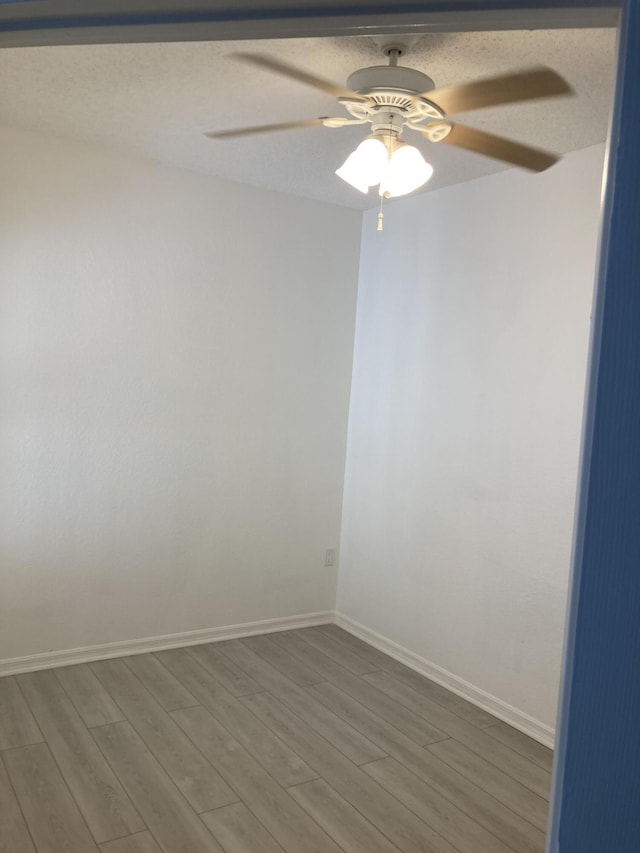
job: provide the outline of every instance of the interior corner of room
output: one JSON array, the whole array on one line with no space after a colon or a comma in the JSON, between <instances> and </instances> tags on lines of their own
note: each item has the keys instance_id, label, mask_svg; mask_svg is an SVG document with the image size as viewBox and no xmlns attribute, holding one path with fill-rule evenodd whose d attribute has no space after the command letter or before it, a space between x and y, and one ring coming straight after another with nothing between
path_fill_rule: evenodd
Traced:
<instances>
[{"instance_id":1,"label":"interior corner of room","mask_svg":"<svg viewBox=\"0 0 640 853\"><path fill-rule=\"evenodd\" d=\"M0 361L0 674L336 621L340 626L549 746L553 744L574 514L605 148L604 136L582 145L576 135L558 165L535 178L509 168L454 181L389 205L383 235L375 231L377 209L330 200L290 178L281 191L241 176L242 157L225 152L222 174L206 174L180 155L174 116L169 116L165 148L147 156L142 132L124 149L115 119L101 143L19 115L8 86L0 97ZM50 65L21 49L0 51L0 70L33 77L32 104L44 107ZM86 64L87 77L75 81L92 111L104 85ZM142 90L128 107L114 89L122 122L148 97ZM76 69L98 50L81 47L40 49L76 52Z\"/></svg>"}]
</instances>

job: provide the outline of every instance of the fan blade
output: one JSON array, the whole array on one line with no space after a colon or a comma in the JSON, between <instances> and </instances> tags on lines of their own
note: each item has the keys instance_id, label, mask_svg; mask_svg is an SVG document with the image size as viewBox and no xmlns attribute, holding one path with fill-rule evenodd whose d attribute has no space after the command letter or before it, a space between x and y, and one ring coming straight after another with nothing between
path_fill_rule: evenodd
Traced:
<instances>
[{"instance_id":1,"label":"fan blade","mask_svg":"<svg viewBox=\"0 0 640 853\"><path fill-rule=\"evenodd\" d=\"M573 88L559 75L549 68L541 67L517 73L504 75L459 85L437 89L420 95L431 102L447 115L462 113L477 109L553 96L573 94Z\"/></svg>"},{"instance_id":2,"label":"fan blade","mask_svg":"<svg viewBox=\"0 0 640 853\"><path fill-rule=\"evenodd\" d=\"M533 171L540 172L548 168L560 159L558 155L538 149L475 129L461 125L453 124L451 132L439 141L444 143L465 149Z\"/></svg>"},{"instance_id":3,"label":"fan blade","mask_svg":"<svg viewBox=\"0 0 640 853\"><path fill-rule=\"evenodd\" d=\"M233 57L271 71L315 88L338 98L347 98L351 100L361 101L366 99L325 80L289 64L262 54L244 53L233 53Z\"/></svg>"},{"instance_id":4,"label":"fan blade","mask_svg":"<svg viewBox=\"0 0 640 853\"><path fill-rule=\"evenodd\" d=\"M257 134L323 125L325 119L321 118L314 119L285 122L274 124L248 127L244 128L219 131L208 132L204 134L207 138L217 139L234 138Z\"/></svg>"}]
</instances>

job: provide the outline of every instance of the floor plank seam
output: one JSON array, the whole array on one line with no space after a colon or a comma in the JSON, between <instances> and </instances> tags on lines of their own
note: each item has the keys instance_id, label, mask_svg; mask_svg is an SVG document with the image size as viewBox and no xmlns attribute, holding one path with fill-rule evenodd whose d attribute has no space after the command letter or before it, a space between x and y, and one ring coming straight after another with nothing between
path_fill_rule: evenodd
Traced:
<instances>
[{"instance_id":1,"label":"floor plank seam","mask_svg":"<svg viewBox=\"0 0 640 853\"><path fill-rule=\"evenodd\" d=\"M282 698L277 696L273 694L269 691L265 689L256 694L250 694L253 695L260 695L265 694L278 701L285 705L289 711L297 717L304 723L305 721L301 718L299 714L298 714L286 704ZM306 764L309 764L302 757L291 745L287 744L287 745L294 753L298 758ZM334 747L335 749L339 749L339 748L330 743L330 741L322 735L320 733L316 732L316 733L319 737L323 737L323 738L329 745ZM346 760L351 761L351 759L343 753L341 751L341 753L344 757ZM282 785L279 786L283 788L283 790L288 790L288 788ZM273 732L275 737L279 737L278 733ZM250 707L247 709L253 713L253 712ZM317 775L316 778L323 778L319 775ZM239 697L241 700L245 697ZM355 767L356 766L354 762L350 762L353 763ZM300 784L306 784L304 783L297 783ZM296 787L294 786L287 786L290 787ZM310 780L308 781L312 781L314 780ZM274 730L269 729L272 731ZM243 704L245 704L244 701ZM246 704L245 707L247 707Z\"/></svg>"},{"instance_id":2,"label":"floor plank seam","mask_svg":"<svg viewBox=\"0 0 640 853\"><path fill-rule=\"evenodd\" d=\"M188 803L196 815L197 813L185 795L181 790L176 781L165 765L155 753L151 746L132 721L127 716L121 707L112 695L113 701L121 708L126 720L152 755L162 768L175 787L178 792ZM137 677L135 673L132 672L133 677L139 682L143 691L148 694L152 702L156 702L165 714L172 720L173 724L177 726L177 722L173 719L172 712L165 711ZM219 774L218 770L208 758L201 751L197 744L193 744L194 747L206 763L210 766ZM111 695L104 684L103 684L104 689ZM199 704L191 707L203 707ZM230 786L234 792L238 797L238 793ZM98 675L95 676L100 680Z\"/></svg>"},{"instance_id":3,"label":"floor plank seam","mask_svg":"<svg viewBox=\"0 0 640 853\"><path fill-rule=\"evenodd\" d=\"M487 796L491 798L500 809L505 809L510 813L519 819L524 821L535 831L541 831L525 817L514 810L507 805L501 802L489 791L469 780L474 785ZM445 793L430 782L414 773L420 781L422 781L466 814L470 819L478 821L472 815ZM409 772L413 772L411 768L407 768Z\"/></svg>"},{"instance_id":4,"label":"floor plank seam","mask_svg":"<svg viewBox=\"0 0 640 853\"><path fill-rule=\"evenodd\" d=\"M499 770L504 774L525 787L533 794L542 798L548 801L550 797L542 795L528 785L521 779L516 778L515 776L503 767L496 764L488 758L475 750L471 747L459 741L454 736L448 739L450 739L460 744L480 758L492 765L495 769ZM423 748L428 749L430 745Z\"/></svg>"},{"instance_id":5,"label":"floor plank seam","mask_svg":"<svg viewBox=\"0 0 640 853\"><path fill-rule=\"evenodd\" d=\"M328 743L332 745L336 748L349 760L352 760L343 751L342 749L334 744L331 744L330 740L313 726L306 722L302 716L290 705L284 697L275 695L269 690L265 688L265 690L260 692L265 692L282 703L293 713L300 719L308 725L320 736ZM302 760L303 760L301 756L297 756ZM295 687L298 685L291 684Z\"/></svg>"},{"instance_id":6,"label":"floor plank seam","mask_svg":"<svg viewBox=\"0 0 640 853\"><path fill-rule=\"evenodd\" d=\"M175 791L179 798L183 800L188 808L191 809L195 817L199 818L198 814L188 801L184 794L180 789L173 777L167 770L163 764L157 757L154 752L130 720L126 716L124 721L131 727L145 747L158 764L175 789ZM107 763L134 805L138 814L140 810L133 793L126 784L122 776L112 764L105 753L100 744L93 735L93 730L89 730L94 742ZM108 726L120 725L120 723L114 723L95 727L94 729L106 728ZM108 694L111 695L104 684L102 684L98 675L94 673L96 677ZM146 822L140 814L142 822L150 833L151 831ZM115 702L114 697L110 698Z\"/></svg>"},{"instance_id":7,"label":"floor plank seam","mask_svg":"<svg viewBox=\"0 0 640 853\"><path fill-rule=\"evenodd\" d=\"M47 741L44 741L45 745L52 760L62 780L62 782L76 809L81 820L84 824L90 837L93 841L97 849L98 847L98 842L94 834L91 829L83 811L80 806L76 798L70 788L64 773L50 747ZM36 851L38 848L36 844Z\"/></svg>"},{"instance_id":8,"label":"floor plank seam","mask_svg":"<svg viewBox=\"0 0 640 853\"><path fill-rule=\"evenodd\" d=\"M508 724L500 722L483 730L498 742L507 746L515 752L538 766L545 771L550 773L552 769L553 751L549 750L551 754L546 761L542 760L539 756L534 756L525 752L522 744L513 745L503 738L497 736L496 733L488 730L493 728L502 733L503 727ZM538 745L541 750L546 748L537 743L536 746L529 746L530 750L536 751ZM525 748L528 745L524 744Z\"/></svg>"},{"instance_id":9,"label":"floor plank seam","mask_svg":"<svg viewBox=\"0 0 640 853\"><path fill-rule=\"evenodd\" d=\"M277 784L284 790L286 789L261 761L258 757L240 743L237 738L220 719L216 716L214 711L201 704L193 707L201 707L211 715L218 725L223 728L230 738L237 742L240 748L244 749L269 776ZM302 761L301 756L289 745L284 741L277 734L273 733L273 736L286 746ZM207 759L212 766L222 775L220 769L211 760ZM245 705L244 707L253 715L253 711ZM185 736L198 748L197 746L188 735ZM208 809L201 814L207 813L207 811L214 811L218 809ZM225 779L230 787L237 793L231 784ZM173 712L168 712L173 719ZM262 691L257 692L261 694L268 691ZM254 714L260 723L259 717ZM236 697L240 700L244 697ZM223 805L217 808L224 808ZM249 694L253 696L258 694ZM175 709L178 710L185 710L183 709ZM243 800L239 799L240 803Z\"/></svg>"},{"instance_id":10,"label":"floor plank seam","mask_svg":"<svg viewBox=\"0 0 640 853\"><path fill-rule=\"evenodd\" d=\"M99 842L89 820L86 815L71 787L62 767L54 751L46 739L45 741L48 751L72 800L75 805L79 815L98 849L99 843L105 843L113 839L109 838ZM18 677L16 680L20 689L33 717L38 721L34 709L22 688ZM64 696L68 698L67 693L54 670L52 670L52 674L55 681L60 687ZM145 825L136 807L131 800L132 807L143 826ZM69 699L70 704L73 709L77 711L73 702ZM90 738L96 743L91 734L87 729ZM115 779L118 779L118 775L114 773ZM24 677L30 677L27 673ZM85 725L81 720L81 726ZM41 728L40 723L37 724Z\"/></svg>"},{"instance_id":11,"label":"floor plank seam","mask_svg":"<svg viewBox=\"0 0 640 853\"><path fill-rule=\"evenodd\" d=\"M508 775L512 776L513 774L500 765L495 763L493 759L484 755L471 745L464 743L464 746L468 749L474 752L486 761L501 770ZM515 756L540 770L545 771L529 759L521 755L511 748L506 746L493 737L492 740L504 747ZM409 710L411 710L411 701L401 695L395 697L399 703ZM486 732L471 726L476 732L491 738ZM416 710L415 712L420 714L423 718L428 720L429 716L422 711ZM523 781L519 780L522 784L531 789L535 793L539 793L534 789L532 788ZM462 718L458 718L463 725L464 726L470 726L467 722L462 720ZM449 714L453 716L457 716L447 709L443 709ZM368 676L364 676L365 681L369 682ZM455 735L451 735L454 739L458 740ZM547 800L549 795L544 795ZM391 676L392 682L394 681L393 676ZM373 686L378 686L374 684Z\"/></svg>"},{"instance_id":12,"label":"floor plank seam","mask_svg":"<svg viewBox=\"0 0 640 853\"><path fill-rule=\"evenodd\" d=\"M38 849L30 827L25 815L24 810L19 798L13 781L7 767L2 758L1 751L0 752L0 762L2 765L12 792L23 820L26 829L32 842L34 850L37 851Z\"/></svg>"},{"instance_id":13,"label":"floor plank seam","mask_svg":"<svg viewBox=\"0 0 640 853\"><path fill-rule=\"evenodd\" d=\"M277 846L285 853L283 848L280 844L278 840L259 817L259 816L254 813L250 806L245 803L241 800L242 803L265 831L274 841ZM210 814L219 811L226 807L220 807L220 808L212 810L209 812L203 814ZM256 851L256 853L261 853L261 851Z\"/></svg>"},{"instance_id":14,"label":"floor plank seam","mask_svg":"<svg viewBox=\"0 0 640 853\"><path fill-rule=\"evenodd\" d=\"M20 685L18 678L15 675L6 677L11 680L15 686L21 698L25 704L31 716L40 735L41 743L45 743L46 739L29 703ZM24 744L18 744L18 747L29 745L31 745L22 743Z\"/></svg>"},{"instance_id":15,"label":"floor plank seam","mask_svg":"<svg viewBox=\"0 0 640 853\"><path fill-rule=\"evenodd\" d=\"M493 831L477 821L474 817L470 815L458 804L449 798L440 790L425 780L415 774L408 768L402 765L405 770L416 777L418 781L435 791L436 795L440 796L447 800L451 805L467 817L471 821L487 831L495 838L497 843L506 846L515 853L520 853L497 836ZM409 805L398 800L407 808L419 819L431 827L432 831L442 834L432 825ZM386 792L391 796L396 796L390 791ZM372 761L371 766L379 762ZM452 846L456 846L453 842L449 841ZM466 853L462 849L459 853Z\"/></svg>"},{"instance_id":16,"label":"floor plank seam","mask_svg":"<svg viewBox=\"0 0 640 853\"><path fill-rule=\"evenodd\" d=\"M287 791L287 789L279 783L277 779L274 778L254 756L251 756L256 763L259 764L262 769L279 788L281 790L289 797L291 796ZM249 804L240 798L239 802L240 802L247 808L265 829L271 836L272 834L266 826L263 821L254 811ZM220 727L224 729L224 730L232 740L236 740L232 733L230 733L226 727L222 723L216 719L216 721ZM238 793L232 782L229 777L231 775L224 773L224 777L228 784ZM299 754L289 746L290 749L302 760L303 760ZM323 833L328 834L326 830L320 827ZM223 774L223 770L221 767L219 773ZM240 745L241 749L245 748ZM294 803L296 801L291 798ZM209 811L217 811L217 809ZM208 709L204 708L209 713ZM314 819L310 816L309 816L312 820ZM315 820L314 823L318 823ZM342 853L345 853L344 849ZM190 738L192 741L194 739ZM252 753L247 753L250 755ZM190 737L189 735L186 736ZM202 813L205 814L206 812ZM258 853L258 851L255 852ZM266 691L261 691L264 692ZM252 709L247 709L250 710ZM247 751L249 750L244 750ZM302 784L304 783L299 783Z\"/></svg>"},{"instance_id":17,"label":"floor plank seam","mask_svg":"<svg viewBox=\"0 0 640 853\"><path fill-rule=\"evenodd\" d=\"M136 803L136 799L133 793L122 777L113 766L104 752L99 743L96 742L94 737L94 740L103 755L105 760L119 780L122 786L127 793L137 810L140 811L139 807ZM196 820L201 821L200 817L192 808L170 775L158 761L164 773L174 787L177 794L178 798L184 800L187 808L192 810ZM155 833L149 827L145 820L143 820L146 830L150 833L160 849L162 850L163 846L157 838ZM149 748L144 740L138 735L141 741L153 757L157 761L153 752ZM131 726L135 733L136 730L127 718L124 722ZM114 723L105 725L117 726L122 723ZM98 728L105 728L106 726L95 727Z\"/></svg>"},{"instance_id":18,"label":"floor plank seam","mask_svg":"<svg viewBox=\"0 0 640 853\"><path fill-rule=\"evenodd\" d=\"M425 694L425 698L437 705L460 720L464 724L472 726L480 731L485 728L468 720L463 716L458 713L455 709L444 704L436 698ZM391 669L381 669L376 672L366 673L365 676L374 675L381 673L383 673L394 679L396 678L392 667ZM502 721L497 720L489 724L485 727L488 728L497 725ZM430 682L428 678L416 672L416 674L428 682L435 684L435 682Z\"/></svg>"},{"instance_id":19,"label":"floor plank seam","mask_svg":"<svg viewBox=\"0 0 640 853\"><path fill-rule=\"evenodd\" d=\"M423 819L405 805L400 799L390 792L386 791L378 782L370 778L370 780L379 790L402 808L405 808L412 813L421 824L428 826L430 830L440 837L446 843L446 839L442 838L441 834L439 833ZM350 801L348 801L352 808L354 808L367 823L372 823L370 819L366 815L361 812L361 810ZM378 827L376 827L390 842L395 845L392 839ZM360 766L353 764L359 771L364 773L363 767L364 765ZM372 764L378 761L384 760L384 758L380 758L366 763ZM301 718L289 708L287 710L294 716ZM329 787L332 787L330 783L323 779ZM343 755L343 756L348 762L350 759ZM273 697L278 701L282 701L277 697ZM322 735L316 733L318 737L322 738ZM333 748L340 751L335 745ZM299 786L291 786L295 788ZM304 720L301 721L304 725ZM390 756L386 756L387 759ZM464 853L464 851L460 852Z\"/></svg>"},{"instance_id":20,"label":"floor plank seam","mask_svg":"<svg viewBox=\"0 0 640 853\"><path fill-rule=\"evenodd\" d=\"M298 803L299 806L305 813L319 828L323 832L329 836L334 842L339 849L344 853L348 853L343 845L338 842L328 830L327 828L322 826L318 820L302 805ZM296 802L295 798L291 797L293 801ZM291 786L294 787L300 787L298 786Z\"/></svg>"},{"instance_id":21,"label":"floor plank seam","mask_svg":"<svg viewBox=\"0 0 640 853\"><path fill-rule=\"evenodd\" d=\"M530 821L526 814L516 810L501 800L493 793L487 789L482 787L471 779L470 777L462 773L462 771L456 771L463 775L470 782L475 785L487 795L497 802L502 808L506 809L513 814L530 825L534 830L539 831L544 831ZM527 789L530 794L541 799L540 795ZM454 770L457 769L452 765L446 764L450 767ZM508 774L504 773L509 779L513 779L513 777L508 776ZM458 743L455 739L451 738L449 740L456 741L454 742ZM438 759L446 763L444 764L448 763L443 759ZM518 780L513 780L521 784L523 784ZM495 768L499 770L501 768Z\"/></svg>"},{"instance_id":22,"label":"floor plank seam","mask_svg":"<svg viewBox=\"0 0 640 853\"><path fill-rule=\"evenodd\" d=\"M240 747L242 749L248 753L257 764L259 764L262 770L269 775L269 776L281 789L286 790L286 789L253 753L246 749L229 730L215 715L215 713L205 706L201 705L200 706L211 715L218 725L224 729L228 736L234 740ZM236 802L244 802L231 782L224 776L223 776L224 780L239 798ZM222 771L213 761L207 759L212 765L217 772L223 775ZM225 805L217 807L216 809L209 809L202 812L199 814L205 814L210 811L217 811L219 807L224 809ZM198 748L196 743L191 739L189 735L185 733L191 742ZM304 760L293 750L292 750L301 761ZM174 712L170 712L171 717ZM251 709L247 708L251 713ZM260 691L261 693L266 691ZM279 736L275 735L273 736L277 737ZM288 749L291 749L290 745Z\"/></svg>"},{"instance_id":23,"label":"floor plank seam","mask_svg":"<svg viewBox=\"0 0 640 853\"><path fill-rule=\"evenodd\" d=\"M402 853L401 848L399 848L387 834L381 829L375 826L371 821L359 808L349 801L345 800L354 811L356 811L360 818L372 827L378 832L400 853ZM340 796L338 792L327 782L322 777L318 777L338 796ZM293 789L303 787L306 783L302 783L295 786L289 786ZM368 853L368 851L363 851L363 853Z\"/></svg>"},{"instance_id":24,"label":"floor plank seam","mask_svg":"<svg viewBox=\"0 0 640 853\"><path fill-rule=\"evenodd\" d=\"M273 780L282 787L284 787L274 775L263 763L260 757L250 750L243 746L234 734L216 714L214 710L200 703L200 707L205 709L233 740L240 744ZM282 745L290 750L300 761L304 761L286 742L276 734L272 732L272 736ZM260 719L242 700L244 696L239 696L234 698L262 725L264 725ZM220 684L214 676L206 670L204 670L213 681L214 681L224 690L224 686ZM263 689L247 695L254 695L265 692ZM196 664L203 669L202 665L196 660ZM215 770L221 771L213 764ZM173 712L169 712L171 717Z\"/></svg>"},{"instance_id":25,"label":"floor plank seam","mask_svg":"<svg viewBox=\"0 0 640 853\"><path fill-rule=\"evenodd\" d=\"M57 682L60 686L62 690L75 710L82 719L82 715L80 710L77 706L73 699L73 698L59 677L57 672L55 668L52 670L55 678Z\"/></svg>"}]
</instances>

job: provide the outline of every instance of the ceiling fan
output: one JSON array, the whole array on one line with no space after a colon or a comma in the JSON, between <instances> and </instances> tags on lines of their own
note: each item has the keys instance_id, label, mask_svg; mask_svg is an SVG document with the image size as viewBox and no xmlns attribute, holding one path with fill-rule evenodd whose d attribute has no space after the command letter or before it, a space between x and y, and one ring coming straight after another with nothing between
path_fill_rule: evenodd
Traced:
<instances>
[{"instance_id":1,"label":"ceiling fan","mask_svg":"<svg viewBox=\"0 0 640 853\"><path fill-rule=\"evenodd\" d=\"M273 57L250 53L232 54L236 59L281 75L335 96L351 117L326 117L211 132L204 134L211 139L231 139L256 134L317 126L332 128L371 123L371 133L348 158L336 174L364 193L378 183L380 197L403 195L416 189L428 180L433 170L417 149L400 139L405 129L418 132L430 142L455 146L537 172L543 171L559 160L558 155L450 121L451 115L494 106L574 93L571 87L560 75L547 67L536 67L518 72L437 89L431 78L418 70L398 66L398 59L404 52L403 44L389 44L382 49L389 60L389 65L363 68L350 75L344 88Z\"/></svg>"}]
</instances>

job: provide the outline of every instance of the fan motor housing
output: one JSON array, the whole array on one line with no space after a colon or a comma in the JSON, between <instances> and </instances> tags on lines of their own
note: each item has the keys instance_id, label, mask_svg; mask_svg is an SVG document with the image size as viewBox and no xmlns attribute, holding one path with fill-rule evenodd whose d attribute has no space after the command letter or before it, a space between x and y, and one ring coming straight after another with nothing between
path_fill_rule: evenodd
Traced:
<instances>
[{"instance_id":1,"label":"fan motor housing","mask_svg":"<svg viewBox=\"0 0 640 853\"><path fill-rule=\"evenodd\" d=\"M424 96L436 87L433 80L425 74L412 68L393 66L375 66L357 70L348 78L347 85L349 89L366 98L366 103L350 101L346 98L340 99L346 108L354 117L371 121L374 126L385 124L385 119L382 114L393 115L392 120L386 119L386 124L395 127L396 123L400 129L405 121L421 122L427 120L444 118L444 113Z\"/></svg>"},{"instance_id":2,"label":"fan motor housing","mask_svg":"<svg viewBox=\"0 0 640 853\"><path fill-rule=\"evenodd\" d=\"M394 91L405 92L412 95L426 93L436 88L433 80L425 74L416 70L406 67L386 65L382 66L374 66L360 69L350 75L347 81L347 88L359 94L369 95L377 91Z\"/></svg>"}]
</instances>

